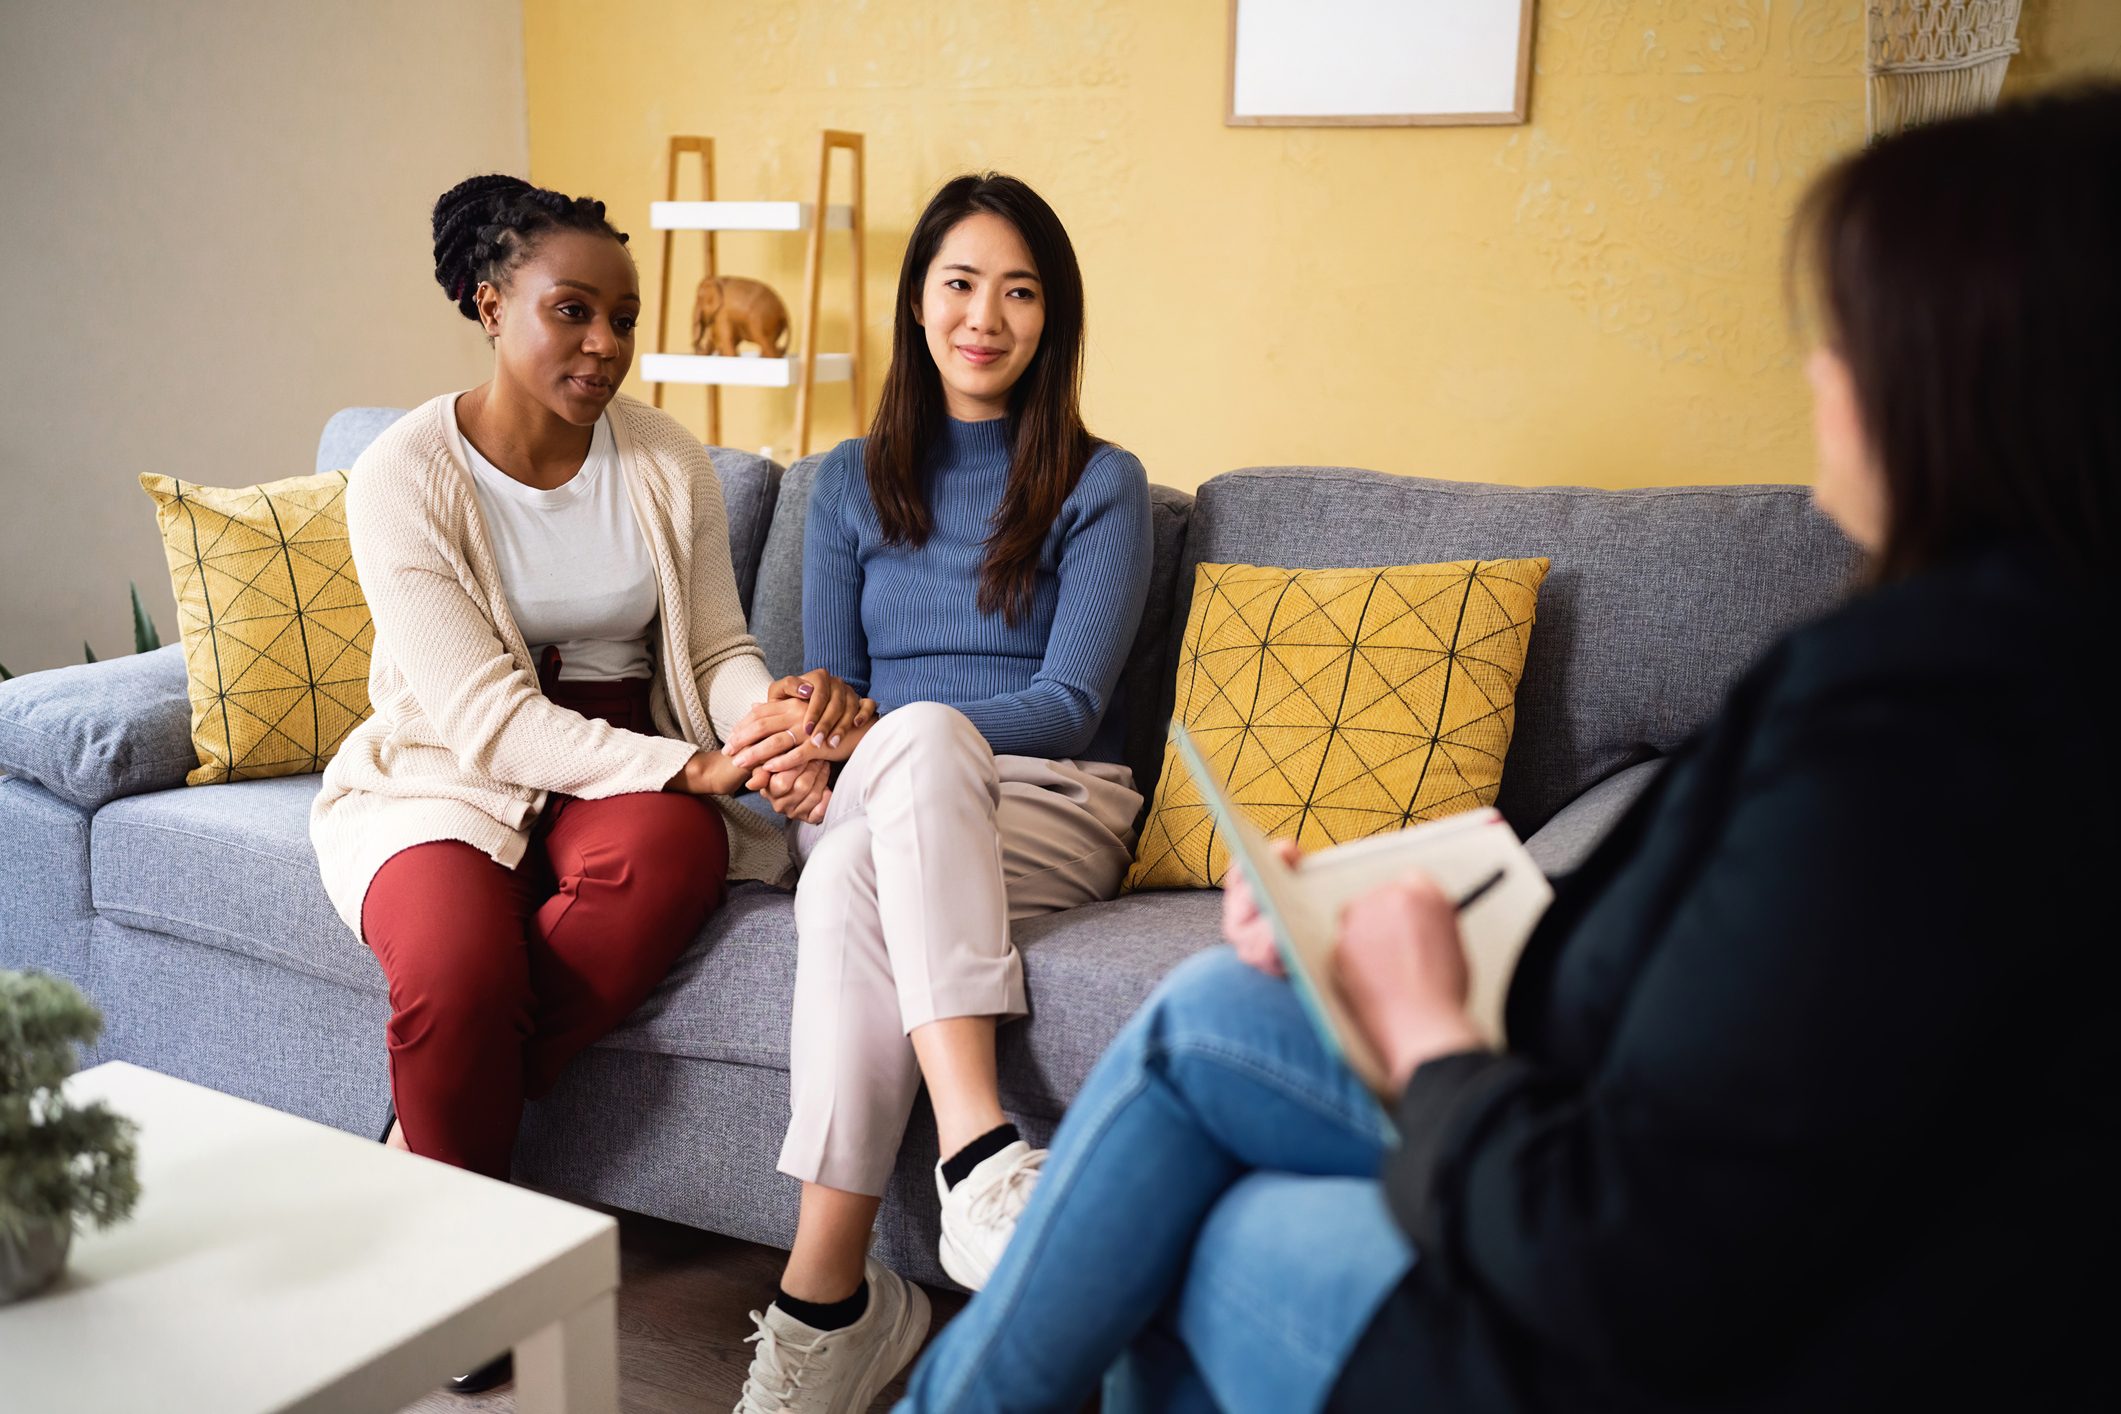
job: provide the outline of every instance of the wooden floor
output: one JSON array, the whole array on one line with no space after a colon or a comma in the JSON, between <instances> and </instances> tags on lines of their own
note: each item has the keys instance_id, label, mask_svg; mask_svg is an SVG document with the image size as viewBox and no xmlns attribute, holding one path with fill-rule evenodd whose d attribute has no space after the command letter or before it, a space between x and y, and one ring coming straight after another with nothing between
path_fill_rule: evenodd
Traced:
<instances>
[{"instance_id":1,"label":"wooden floor","mask_svg":"<svg viewBox=\"0 0 2121 1414\"><path fill-rule=\"evenodd\" d=\"M774 1296L785 1253L640 1215L613 1211L620 1223L622 1280L617 1305L620 1409L628 1414L720 1414L733 1409L748 1370L752 1349L743 1340L755 1330L747 1312L764 1307ZM513 1414L516 1404L512 1386L475 1397L438 1391L411 1405L406 1414ZM967 1301L962 1293L928 1288L935 1315L929 1338ZM874 1408L885 1411L903 1391L903 1377L889 1386Z\"/></svg>"}]
</instances>

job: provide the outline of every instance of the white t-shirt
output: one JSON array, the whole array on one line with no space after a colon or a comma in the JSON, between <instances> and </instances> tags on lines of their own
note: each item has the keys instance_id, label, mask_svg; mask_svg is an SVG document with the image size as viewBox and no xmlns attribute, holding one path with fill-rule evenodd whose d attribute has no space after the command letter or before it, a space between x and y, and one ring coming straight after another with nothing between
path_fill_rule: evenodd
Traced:
<instances>
[{"instance_id":1,"label":"white t-shirt","mask_svg":"<svg viewBox=\"0 0 2121 1414\"><path fill-rule=\"evenodd\" d=\"M646 638L660 602L648 544L635 516L607 416L596 423L589 452L575 476L559 487L542 491L510 478L465 441L479 507L496 556L507 604L534 657L541 659L548 644L559 649L562 680L603 680L651 677L654 669Z\"/></svg>"}]
</instances>

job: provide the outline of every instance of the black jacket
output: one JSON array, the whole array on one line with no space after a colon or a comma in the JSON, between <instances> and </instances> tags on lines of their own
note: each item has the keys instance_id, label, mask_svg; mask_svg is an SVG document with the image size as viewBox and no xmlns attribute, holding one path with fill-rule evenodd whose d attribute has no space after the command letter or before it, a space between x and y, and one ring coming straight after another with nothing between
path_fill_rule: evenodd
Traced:
<instances>
[{"instance_id":1,"label":"black jacket","mask_svg":"<svg viewBox=\"0 0 2121 1414\"><path fill-rule=\"evenodd\" d=\"M2110 598L2094 606L2051 581L2031 554L1996 551L1865 596L1778 643L1559 894L1527 947L1508 997L1509 1053L1448 1056L1417 1071L1396 1110L1405 1146L1386 1166L1387 1194L1420 1257L1367 1332L1343 1376L1334 1408L1445 1411L2023 1409L2119 1408L2108 1340L2121 1281L2121 1175L2108 1165L2121 1123L2121 1013L2110 875L2121 849L2113 703L2092 689L2117 644Z\"/></svg>"}]
</instances>

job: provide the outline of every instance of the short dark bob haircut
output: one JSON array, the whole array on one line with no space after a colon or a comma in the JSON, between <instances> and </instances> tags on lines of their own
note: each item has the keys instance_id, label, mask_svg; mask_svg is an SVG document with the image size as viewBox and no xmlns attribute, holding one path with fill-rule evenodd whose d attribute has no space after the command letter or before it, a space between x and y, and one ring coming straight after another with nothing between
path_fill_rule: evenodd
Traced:
<instances>
[{"instance_id":1,"label":"short dark bob haircut","mask_svg":"<svg viewBox=\"0 0 2121 1414\"><path fill-rule=\"evenodd\" d=\"M2116 480L2121 471L2121 85L2101 84L2008 104L1991 112L1921 127L1878 143L1832 167L1814 184L1799 210L1790 252L1793 287L1816 302L1824 339L1848 364L1867 437L1886 482L1889 524L1872 568L1878 582L1895 581L1994 543L2015 542L2038 549L2075 586L2094 589L2111 576L2116 539Z\"/></svg>"}]
</instances>

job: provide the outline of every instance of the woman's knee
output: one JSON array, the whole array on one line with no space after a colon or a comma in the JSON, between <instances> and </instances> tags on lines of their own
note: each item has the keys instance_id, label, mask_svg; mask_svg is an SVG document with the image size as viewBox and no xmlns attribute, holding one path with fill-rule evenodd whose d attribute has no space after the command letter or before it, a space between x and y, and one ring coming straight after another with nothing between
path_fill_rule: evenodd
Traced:
<instances>
[{"instance_id":1,"label":"woman's knee","mask_svg":"<svg viewBox=\"0 0 2121 1414\"><path fill-rule=\"evenodd\" d=\"M1168 972L1144 1004L1142 1012L1154 1015L1164 1029L1186 1033L1213 1032L1223 1020L1270 1002L1277 990L1285 991L1289 983L1265 974L1241 960L1233 949L1218 944L1193 955Z\"/></svg>"},{"instance_id":2,"label":"woman's knee","mask_svg":"<svg viewBox=\"0 0 2121 1414\"><path fill-rule=\"evenodd\" d=\"M1227 946L1215 946L1193 955L1171 970L1149 995L1113 1046L1133 1056L1135 1063L1164 1073L1193 1057L1226 1058L1239 1052L1307 1057L1318 1045L1288 981L1271 977L1246 964Z\"/></svg>"},{"instance_id":3,"label":"woman's knee","mask_svg":"<svg viewBox=\"0 0 2121 1414\"><path fill-rule=\"evenodd\" d=\"M394 1007L401 1009L414 997L447 1007L483 995L505 995L526 976L523 912L517 882L511 873L474 848L453 840L415 846L390 858L372 881L362 908L363 936L386 973Z\"/></svg>"},{"instance_id":4,"label":"woman's knee","mask_svg":"<svg viewBox=\"0 0 2121 1414\"><path fill-rule=\"evenodd\" d=\"M846 925L850 910L875 911L876 881L872 836L866 818L856 815L837 822L817 839L804 860L794 902L800 944L806 947L838 942L850 929Z\"/></svg>"},{"instance_id":5,"label":"woman's knee","mask_svg":"<svg viewBox=\"0 0 2121 1414\"><path fill-rule=\"evenodd\" d=\"M730 847L726 822L717 808L699 798L684 797L692 810L671 813L669 826L644 847L641 874L657 897L651 910L659 915L673 911L702 918L722 901L727 891Z\"/></svg>"},{"instance_id":6,"label":"woman's knee","mask_svg":"<svg viewBox=\"0 0 2121 1414\"><path fill-rule=\"evenodd\" d=\"M834 825L810 850L794 899L798 955L795 1009L805 1019L842 1015L848 1009L896 1016L896 996L880 918L871 836L866 819L856 815Z\"/></svg>"},{"instance_id":7,"label":"woman's knee","mask_svg":"<svg viewBox=\"0 0 2121 1414\"><path fill-rule=\"evenodd\" d=\"M1195 1240L1192 1260L1178 1304L1180 1330L1190 1336L1241 1329L1257 1320L1259 1342L1288 1341L1287 1356L1337 1367L1385 1293L1398 1283L1416 1259L1411 1245L1389 1209L1381 1184L1373 1177L1305 1175L1255 1171L1236 1182L1209 1211Z\"/></svg>"},{"instance_id":8,"label":"woman's knee","mask_svg":"<svg viewBox=\"0 0 2121 1414\"><path fill-rule=\"evenodd\" d=\"M989 777L994 774L993 753L982 734L961 711L944 703L914 702L894 709L879 719L856 750L876 757L913 764L917 772L923 764L947 761L966 761Z\"/></svg>"},{"instance_id":9,"label":"woman's knee","mask_svg":"<svg viewBox=\"0 0 2121 1414\"><path fill-rule=\"evenodd\" d=\"M1395 1275L1412 1261L1411 1246L1391 1213L1381 1184L1375 1177L1254 1172L1234 1183L1207 1215L1196 1245L1200 1251L1250 1267L1256 1265L1291 1276L1313 1272L1323 1284L1363 1270Z\"/></svg>"},{"instance_id":10,"label":"woman's knee","mask_svg":"<svg viewBox=\"0 0 2121 1414\"><path fill-rule=\"evenodd\" d=\"M449 914L422 936L403 938L384 962L394 1018L420 1018L425 1025L453 1031L504 1018L511 1027L529 996L528 956L520 921L477 916L470 911Z\"/></svg>"}]
</instances>

